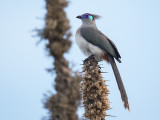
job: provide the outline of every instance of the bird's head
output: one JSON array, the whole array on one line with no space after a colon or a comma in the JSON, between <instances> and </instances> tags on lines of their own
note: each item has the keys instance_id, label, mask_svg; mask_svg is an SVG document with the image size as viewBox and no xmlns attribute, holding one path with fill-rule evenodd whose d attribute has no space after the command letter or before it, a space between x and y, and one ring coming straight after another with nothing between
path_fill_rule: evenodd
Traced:
<instances>
[{"instance_id":1,"label":"bird's head","mask_svg":"<svg viewBox=\"0 0 160 120\"><path fill-rule=\"evenodd\" d=\"M76 18L78 18L82 20L83 21L88 22L86 21L91 22L93 21L94 23L95 19L99 19L101 17L98 15L87 13L85 13L85 14L77 16Z\"/></svg>"}]
</instances>

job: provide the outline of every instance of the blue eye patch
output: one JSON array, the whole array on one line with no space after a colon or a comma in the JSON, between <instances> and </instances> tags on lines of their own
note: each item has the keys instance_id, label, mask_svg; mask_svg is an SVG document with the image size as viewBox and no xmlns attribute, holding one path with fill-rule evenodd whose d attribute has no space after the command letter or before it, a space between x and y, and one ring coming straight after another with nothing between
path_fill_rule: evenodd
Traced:
<instances>
[{"instance_id":1,"label":"blue eye patch","mask_svg":"<svg viewBox=\"0 0 160 120\"><path fill-rule=\"evenodd\" d=\"M93 16L89 15L88 19L89 18L91 20L93 20Z\"/></svg>"}]
</instances>

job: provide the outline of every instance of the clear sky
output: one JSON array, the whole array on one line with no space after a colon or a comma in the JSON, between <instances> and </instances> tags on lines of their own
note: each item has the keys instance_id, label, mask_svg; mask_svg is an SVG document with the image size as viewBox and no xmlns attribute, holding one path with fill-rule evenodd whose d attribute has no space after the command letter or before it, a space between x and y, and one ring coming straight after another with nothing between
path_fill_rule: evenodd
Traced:
<instances>
[{"instance_id":1,"label":"clear sky","mask_svg":"<svg viewBox=\"0 0 160 120\"><path fill-rule=\"evenodd\" d=\"M160 59L160 45L160 1L156 0L107 0L103 1L97 0L71 0L68 8L66 8L67 16L69 18L72 28L71 30L73 34L71 38L73 42L72 48L65 56L70 62L74 63L74 69L81 72L81 66L82 60L86 58L80 51L77 45L76 45L74 37L76 29L81 25L81 21L75 18L76 16L87 12L99 14L103 17L97 21L97 27L116 44L122 57L122 64L117 64L119 69L128 95L131 109L131 113L124 109L121 100L117 85L110 65L103 62L102 63L104 67L103 71L110 73L103 74L104 78L110 80L107 84L109 85L110 93L109 98L111 102L111 110L107 113L118 117L109 117L108 120L159 120L160 116L159 112L160 104ZM43 28L44 24L44 16L46 12L45 7L45 0L16 0L12 1L8 0L3 0L0 5L0 12L1 16L0 21L0 31L1 35L0 46L0 120L38 120L47 115L47 111L43 107L43 94L48 91L55 92L52 86L54 84L53 80L55 76L46 72L46 68L51 68L53 59L47 56L47 52L45 50L45 42L41 42L38 46L36 44L39 39L38 37L32 37L37 34L33 30L36 28ZM84 109L80 108L78 112L81 117Z\"/></svg>"}]
</instances>

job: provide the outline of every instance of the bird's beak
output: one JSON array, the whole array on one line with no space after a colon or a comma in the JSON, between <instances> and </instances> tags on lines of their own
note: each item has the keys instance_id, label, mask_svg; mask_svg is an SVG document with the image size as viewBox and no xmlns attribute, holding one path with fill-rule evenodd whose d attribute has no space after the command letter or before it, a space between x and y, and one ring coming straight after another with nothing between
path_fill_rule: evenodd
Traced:
<instances>
[{"instance_id":1,"label":"bird's beak","mask_svg":"<svg viewBox=\"0 0 160 120\"><path fill-rule=\"evenodd\" d=\"M75 18L82 19L82 17L80 16L78 16Z\"/></svg>"}]
</instances>

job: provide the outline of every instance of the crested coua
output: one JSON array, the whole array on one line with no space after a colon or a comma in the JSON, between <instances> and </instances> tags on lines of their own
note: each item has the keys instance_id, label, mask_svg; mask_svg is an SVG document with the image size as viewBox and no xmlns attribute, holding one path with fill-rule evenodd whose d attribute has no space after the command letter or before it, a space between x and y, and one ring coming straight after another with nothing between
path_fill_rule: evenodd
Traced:
<instances>
[{"instance_id":1,"label":"crested coua","mask_svg":"<svg viewBox=\"0 0 160 120\"><path fill-rule=\"evenodd\" d=\"M98 29L96 25L95 20L99 18L100 16L92 14L86 13L85 14L75 17L78 18L82 20L82 24L78 29L76 33L76 41L80 49L85 55L89 56L94 55L94 56L97 61L104 60L111 64L113 70L121 95L122 100L125 108L126 108L129 110L130 110L129 106L128 99L123 83L119 72L114 59L116 59L120 64L121 62L120 57L121 59L121 57L115 44L106 36L100 31Z\"/></svg>"}]
</instances>

